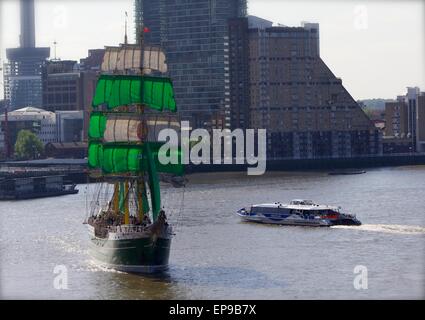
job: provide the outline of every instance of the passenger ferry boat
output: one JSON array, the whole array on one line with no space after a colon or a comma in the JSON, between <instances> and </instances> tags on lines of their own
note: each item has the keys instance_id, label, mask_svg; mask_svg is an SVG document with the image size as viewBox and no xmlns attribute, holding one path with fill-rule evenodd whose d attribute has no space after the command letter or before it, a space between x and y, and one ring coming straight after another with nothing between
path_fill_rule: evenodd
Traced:
<instances>
[{"instance_id":1,"label":"passenger ferry boat","mask_svg":"<svg viewBox=\"0 0 425 320\"><path fill-rule=\"evenodd\" d=\"M237 215L240 216L243 221L271 224L309 226L322 226L327 227L335 225L361 225L361 222L354 215L341 212L341 208L332 206L315 204L313 201L307 200L294 200L287 204L283 204L279 202L268 204L262 204L254 205L249 208L243 208L237 211Z\"/></svg>"}]
</instances>

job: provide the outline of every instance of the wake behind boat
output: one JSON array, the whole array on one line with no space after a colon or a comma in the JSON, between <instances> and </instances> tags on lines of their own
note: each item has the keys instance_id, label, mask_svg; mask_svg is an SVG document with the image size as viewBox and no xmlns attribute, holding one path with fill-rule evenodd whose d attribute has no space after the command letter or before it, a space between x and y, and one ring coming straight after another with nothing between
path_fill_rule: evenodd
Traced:
<instances>
[{"instance_id":1,"label":"wake behind boat","mask_svg":"<svg viewBox=\"0 0 425 320\"><path fill-rule=\"evenodd\" d=\"M283 204L279 202L268 204L262 204L254 205L249 208L243 208L236 212L239 217L244 221L270 224L308 226L322 226L327 227L337 225L361 225L361 222L353 215L341 212L341 208L332 206L315 204L313 201L307 200L294 200L287 204Z\"/></svg>"}]
</instances>

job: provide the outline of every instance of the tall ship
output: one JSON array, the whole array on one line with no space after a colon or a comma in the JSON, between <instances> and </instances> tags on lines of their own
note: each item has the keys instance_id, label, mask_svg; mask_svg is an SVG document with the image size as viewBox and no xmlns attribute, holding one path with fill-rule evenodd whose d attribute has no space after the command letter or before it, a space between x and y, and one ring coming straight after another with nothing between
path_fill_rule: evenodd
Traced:
<instances>
[{"instance_id":1,"label":"tall ship","mask_svg":"<svg viewBox=\"0 0 425 320\"><path fill-rule=\"evenodd\" d=\"M355 215L342 212L340 207L317 204L310 200L304 200L298 199L292 201L288 204L284 204L279 202L274 203L253 205L247 208L243 208L237 211L237 215L244 221L271 224L288 225L309 226L328 227L336 225L362 225Z\"/></svg>"},{"instance_id":2,"label":"tall ship","mask_svg":"<svg viewBox=\"0 0 425 320\"><path fill-rule=\"evenodd\" d=\"M88 164L91 179L95 179L97 183L91 186L95 191L89 194L87 223L90 239L89 252L96 263L104 267L126 272L150 273L163 271L168 268L173 229L167 219L166 209L161 204L161 184L169 183L180 188L184 183L184 167L181 163L182 153L178 146L162 151L165 142L158 141L158 133L164 129L179 129L180 123L175 114L177 110L171 79L163 75L167 72L165 55L161 48L144 45L142 33L139 45L127 44L127 35L124 43L117 47L106 47L100 75L93 100L88 133L89 148L88 153ZM167 157L179 160L167 164L160 160Z\"/></svg>"}]
</instances>

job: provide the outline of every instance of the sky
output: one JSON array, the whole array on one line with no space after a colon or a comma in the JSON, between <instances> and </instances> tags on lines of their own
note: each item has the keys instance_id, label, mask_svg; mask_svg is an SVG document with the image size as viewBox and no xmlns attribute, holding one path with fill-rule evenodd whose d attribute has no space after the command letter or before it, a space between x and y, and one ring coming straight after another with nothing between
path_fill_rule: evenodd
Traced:
<instances>
[{"instance_id":1,"label":"sky","mask_svg":"<svg viewBox=\"0 0 425 320\"><path fill-rule=\"evenodd\" d=\"M367 1L309 0L248 0L248 13L288 26L299 26L302 21L316 22L320 23L320 37L321 57L337 77L342 78L344 85L355 99L382 98L392 98L405 93L407 86L418 86L425 92L425 0L394 0L390 1L378 0ZM57 58L78 60L87 56L88 49L102 48L106 45L116 45L123 41L126 10L129 17L129 39L134 39L133 17L134 13L133 0L36 0L36 38L37 46L52 46L51 57L54 57L53 41L57 42ZM5 58L5 48L19 46L19 0L0 0L0 51L2 64ZM4 96L0 84L0 97Z\"/></svg>"}]
</instances>

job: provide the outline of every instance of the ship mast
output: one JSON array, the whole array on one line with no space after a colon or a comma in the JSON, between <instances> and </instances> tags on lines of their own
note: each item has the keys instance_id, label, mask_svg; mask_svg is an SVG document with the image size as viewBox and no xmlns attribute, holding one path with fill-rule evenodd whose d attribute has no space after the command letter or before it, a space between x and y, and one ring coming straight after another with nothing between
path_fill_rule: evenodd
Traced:
<instances>
[{"instance_id":1,"label":"ship mast","mask_svg":"<svg viewBox=\"0 0 425 320\"><path fill-rule=\"evenodd\" d=\"M118 215L122 209L124 212L124 224L126 225L130 224L130 191L135 190L136 198L136 205L139 221L142 222L145 214L144 203L148 199L144 199L143 195L145 192L145 180L144 175L140 175L135 181L131 179L126 180L122 183L115 183L113 197L111 203L113 212ZM140 43L139 41L141 55L140 76L144 75L143 61L144 55L143 48L144 50L144 29L142 25L140 36ZM145 109L143 104L139 104L135 106L137 113L142 119L144 114ZM127 26L127 19L128 15L126 11L125 28L124 47L128 45ZM145 123L144 128L145 132L144 137L148 137L147 130L147 126ZM123 192L123 203L120 203L120 196ZM124 111L128 112L130 108L126 107L123 107Z\"/></svg>"},{"instance_id":2,"label":"ship mast","mask_svg":"<svg viewBox=\"0 0 425 320\"><path fill-rule=\"evenodd\" d=\"M124 184L124 224L130 224L130 213L129 204L130 198L129 196L131 188L135 190L136 197L136 207L138 215L139 221L142 222L146 212L144 212L144 201L147 201L147 199L143 199L143 195L145 192L145 179L144 174L138 177L135 181L125 181ZM140 41L139 43L141 55L140 76L144 75L144 30L143 25L140 34ZM137 110L136 111L142 120L143 118L145 108L143 104L136 105ZM128 45L127 30L127 11L126 13L126 17L124 46ZM143 137L146 138L148 137L148 131L147 124L148 123L144 122L144 133ZM143 140L142 144L146 142ZM128 112L128 108L124 108L127 109Z\"/></svg>"},{"instance_id":3,"label":"ship mast","mask_svg":"<svg viewBox=\"0 0 425 320\"><path fill-rule=\"evenodd\" d=\"M179 164L169 164L165 165L158 163L161 146L161 142L150 141L148 126L153 122L156 128L157 119L150 121L145 114L147 108L162 112L166 111L177 112L172 83L170 78L158 76L147 76L151 71L166 72L165 53L158 48L145 47L145 32L149 32L147 28L142 27L138 35L138 44L127 44L127 32L125 32L124 43L117 47L106 47L102 69L102 73L99 78L92 104L94 109L90 117L88 163L90 169L99 170L104 181L113 185L114 195L110 195L108 211L114 214L123 223L131 223L134 216L141 223L146 214L152 212L153 222L157 219L161 209L161 199L159 179L158 173L174 174L179 175L183 174L183 166ZM150 201L148 197L148 187L150 195ZM181 150L175 151L180 154ZM144 61L146 55L148 59Z\"/></svg>"},{"instance_id":4,"label":"ship mast","mask_svg":"<svg viewBox=\"0 0 425 320\"><path fill-rule=\"evenodd\" d=\"M137 196L136 198L138 211L139 221L142 222L145 214L147 214L144 211L143 194L145 194L145 180L143 174L137 182L136 191ZM139 42L141 54L141 58L140 73L142 77L144 74L144 46L144 31L143 26L140 30L140 40ZM144 113L145 109L143 104L138 104L137 108L141 118L143 118ZM148 137L148 128L147 121L145 121L142 129L146 132L143 136L146 140ZM127 34L126 37L127 39Z\"/></svg>"}]
</instances>

